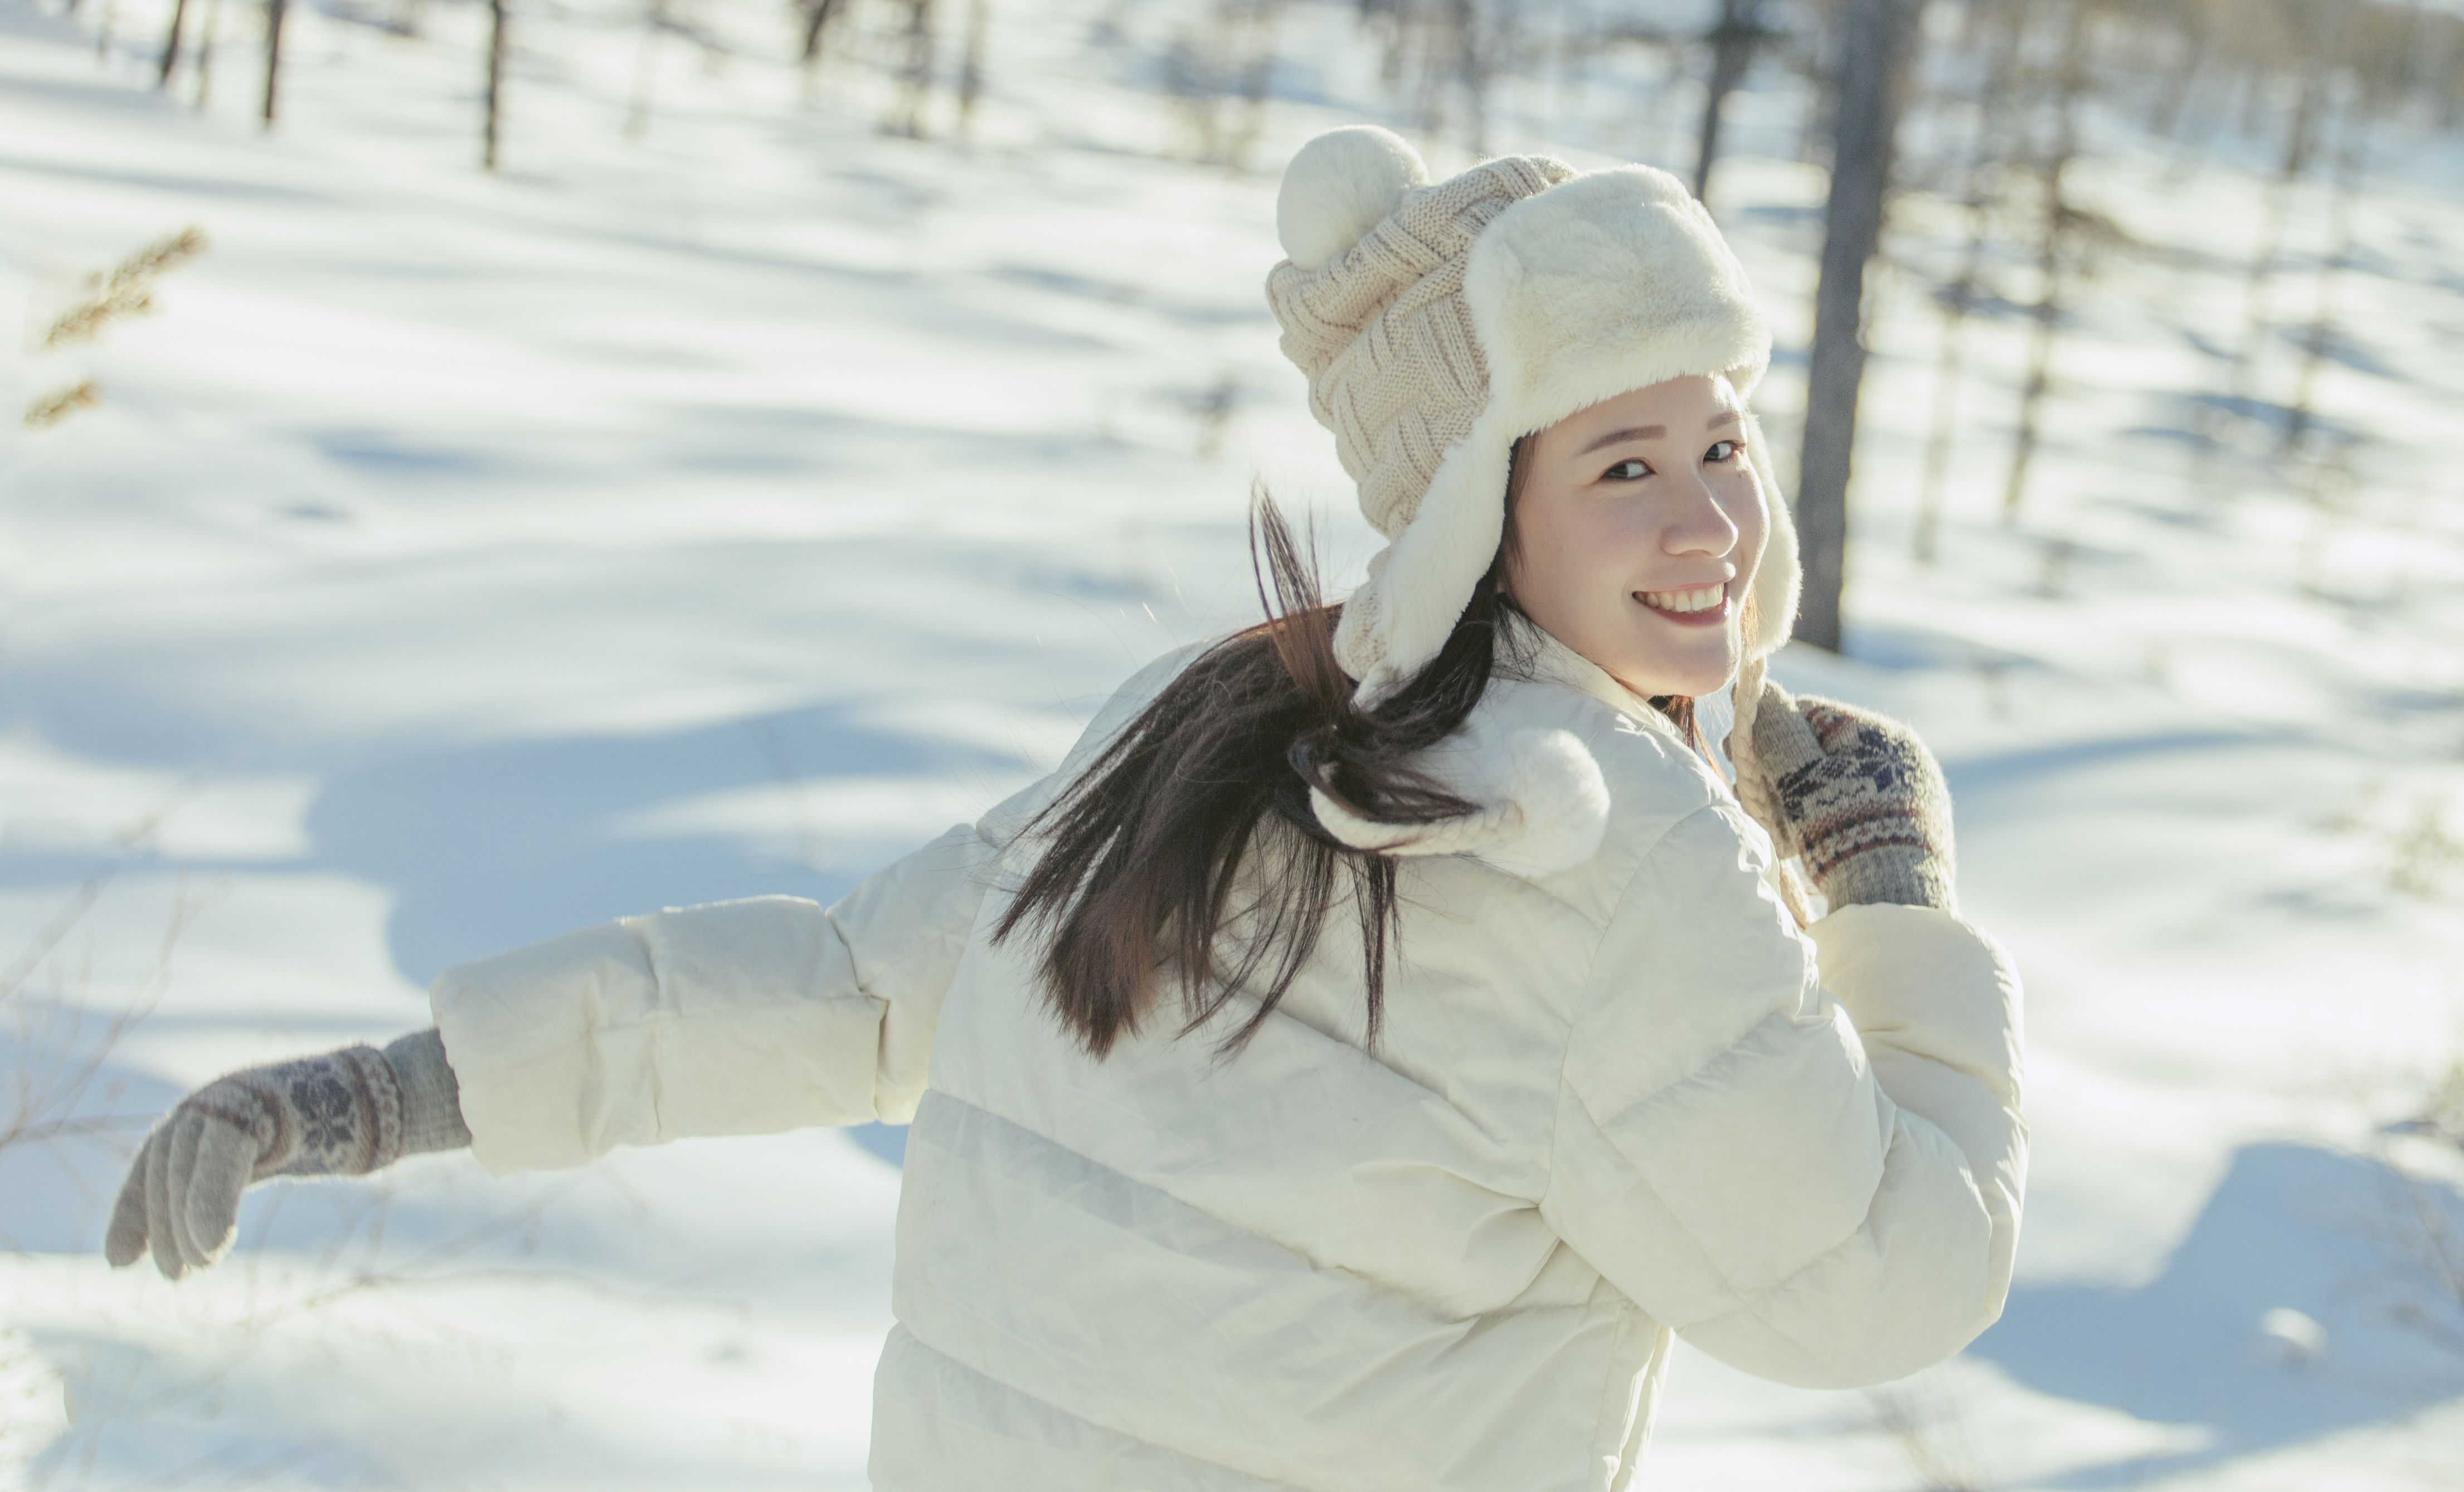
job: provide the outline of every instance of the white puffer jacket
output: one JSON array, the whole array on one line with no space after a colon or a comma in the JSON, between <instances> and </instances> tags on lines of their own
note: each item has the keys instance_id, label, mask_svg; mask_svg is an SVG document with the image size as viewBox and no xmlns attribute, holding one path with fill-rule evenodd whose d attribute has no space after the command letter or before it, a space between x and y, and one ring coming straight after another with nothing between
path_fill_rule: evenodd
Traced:
<instances>
[{"instance_id":1,"label":"white puffer jacket","mask_svg":"<svg viewBox=\"0 0 2464 1492\"><path fill-rule=\"evenodd\" d=\"M578 1165L622 1143L911 1118L891 1334L876 1375L871 1474L881 1492L1592 1492L1632 1485L1674 1334L1746 1371L1799 1386L1850 1386L1899 1377L1953 1353L1997 1317L2012 1271L2024 1169L2016 976L1984 933L1931 909L1851 906L1800 933L1767 887L1770 841L1664 720L1572 651L1548 644L1536 679L1496 681L1439 771L1501 804L1472 853L1404 861L1404 922L1378 1048L1363 1051L1359 936L1342 912L1282 1007L1231 1061L1167 1017L1095 1063L1041 1008L1027 938L996 948L988 935L1033 848L1015 832L1186 660L1166 658L1126 686L1054 778L871 878L833 908L773 897L637 917L445 974L433 998L478 1158L493 1171ZM1573 797L1530 764L1572 760L1585 777Z\"/></svg>"}]
</instances>

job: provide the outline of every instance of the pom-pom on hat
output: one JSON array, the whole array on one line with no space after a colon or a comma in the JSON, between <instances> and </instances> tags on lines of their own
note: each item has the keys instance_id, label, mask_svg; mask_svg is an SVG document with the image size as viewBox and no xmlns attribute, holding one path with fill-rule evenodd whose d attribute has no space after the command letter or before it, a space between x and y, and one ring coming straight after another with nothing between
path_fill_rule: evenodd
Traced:
<instances>
[{"instance_id":1,"label":"pom-pom on hat","mask_svg":"<svg viewBox=\"0 0 2464 1492\"><path fill-rule=\"evenodd\" d=\"M1287 166L1277 203L1278 234L1288 257L1269 274L1266 286L1286 354L1309 378L1312 414L1335 434L1339 459L1357 484L1364 516L1389 541L1344 609L1335 647L1365 709L1388 698L1436 656L1492 562L1502 536L1506 481L1512 442L1614 395L1684 375L1726 375L1743 401L1768 367L1771 340L1741 269L1705 211L1671 174L1638 165L1584 174L1551 157L1501 157L1434 185L1410 144L1385 129L1353 125L1311 139ZM1769 540L1752 588L1761 632L1749 643L1757 660L1784 643L1795 609L1798 567L1793 531L1755 430L1747 443L1771 506Z\"/></svg>"}]
</instances>

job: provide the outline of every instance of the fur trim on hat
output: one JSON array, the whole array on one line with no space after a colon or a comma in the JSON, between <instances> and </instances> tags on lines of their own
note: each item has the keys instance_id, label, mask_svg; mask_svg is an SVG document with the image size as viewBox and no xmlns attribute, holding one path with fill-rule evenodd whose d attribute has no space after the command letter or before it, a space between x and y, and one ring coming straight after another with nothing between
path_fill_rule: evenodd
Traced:
<instances>
[{"instance_id":1,"label":"fur trim on hat","mask_svg":"<svg viewBox=\"0 0 2464 1492\"><path fill-rule=\"evenodd\" d=\"M1279 240L1290 261L1302 270L1314 271L1340 256L1400 207L1408 190L1428 181L1426 166L1408 142L1387 130L1367 124L1329 130L1307 143L1288 165L1279 189L1276 217Z\"/></svg>"},{"instance_id":2,"label":"fur trim on hat","mask_svg":"<svg viewBox=\"0 0 2464 1492\"><path fill-rule=\"evenodd\" d=\"M1600 766L1583 743L1568 730L1517 730L1493 748L1468 753L1469 779L1449 784L1484 808L1429 824L1389 823L1358 816L1317 788L1311 788L1311 805L1322 827L1353 848L1398 856L1470 854L1511 874L1533 880L1585 864L1600 850L1612 803Z\"/></svg>"}]
</instances>

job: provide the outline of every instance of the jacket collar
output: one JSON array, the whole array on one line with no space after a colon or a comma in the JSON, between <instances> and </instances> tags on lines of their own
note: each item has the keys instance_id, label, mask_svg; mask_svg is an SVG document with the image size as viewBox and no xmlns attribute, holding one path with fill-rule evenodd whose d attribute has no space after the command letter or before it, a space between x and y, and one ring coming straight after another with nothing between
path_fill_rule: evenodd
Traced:
<instances>
[{"instance_id":1,"label":"jacket collar","mask_svg":"<svg viewBox=\"0 0 2464 1492\"><path fill-rule=\"evenodd\" d=\"M1612 805L1604 775L1587 745L1568 729L1522 728L1483 719L1485 710L1477 712L1462 733L1431 753L1426 766L1453 790L1479 805L1473 812L1432 823L1393 824L1362 817L1313 787L1311 804L1322 827L1352 847L1396 856L1471 855L1520 877L1533 879L1575 868L1598 854ZM1505 678L1570 690L1602 703L1688 755L1692 750L1664 713L1529 620L1508 612Z\"/></svg>"},{"instance_id":2,"label":"jacket collar","mask_svg":"<svg viewBox=\"0 0 2464 1492\"><path fill-rule=\"evenodd\" d=\"M1683 743L1676 726L1666 715L1601 668L1520 613L1507 613L1512 651L1525 660L1520 675L1530 681L1563 687L1595 698L1617 712Z\"/></svg>"}]
</instances>

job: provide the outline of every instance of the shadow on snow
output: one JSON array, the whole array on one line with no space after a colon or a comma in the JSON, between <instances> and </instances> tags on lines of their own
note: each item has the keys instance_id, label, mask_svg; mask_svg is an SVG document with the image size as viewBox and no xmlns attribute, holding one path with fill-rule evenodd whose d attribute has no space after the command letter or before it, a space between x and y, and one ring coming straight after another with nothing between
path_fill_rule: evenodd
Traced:
<instances>
[{"instance_id":1,"label":"shadow on snow","mask_svg":"<svg viewBox=\"0 0 2464 1492\"><path fill-rule=\"evenodd\" d=\"M2237 1151L2220 1185L2160 1275L2134 1290L2065 1284L2015 1288L2004 1318L1969 1349L2037 1392L2118 1410L2148 1422L2210 1426L2214 1437L2201 1449L2083 1468L2041 1483L2058 1488L2130 1485L2364 1425L2396 1419L2464 1393L2464 1305L2441 1287L2429 1253L2442 1226L2451 1251L2464 1232L2464 1197L2443 1185L2412 1180L2365 1156L2291 1144L2259 1144ZM2324 1329L2312 1352L2266 1330L2271 1311L2296 1310Z\"/></svg>"}]
</instances>

